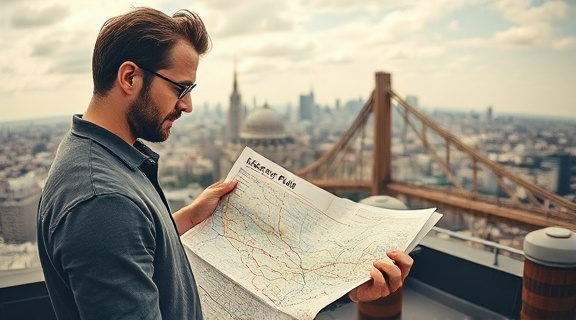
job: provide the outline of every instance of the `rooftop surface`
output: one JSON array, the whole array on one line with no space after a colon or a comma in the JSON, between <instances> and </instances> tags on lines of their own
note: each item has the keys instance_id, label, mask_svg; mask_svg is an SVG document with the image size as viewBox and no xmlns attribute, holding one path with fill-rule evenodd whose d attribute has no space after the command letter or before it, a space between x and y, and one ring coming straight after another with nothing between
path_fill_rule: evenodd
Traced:
<instances>
[{"instance_id":1,"label":"rooftop surface","mask_svg":"<svg viewBox=\"0 0 576 320\"><path fill-rule=\"evenodd\" d=\"M405 320L438 319L507 319L509 318L461 299L434 288L418 280L413 279L409 277L404 285L402 299L402 309L401 318ZM326 310L319 313L315 319L319 320L340 319L358 319L358 308L356 303L351 302L338 307L333 310Z\"/></svg>"}]
</instances>

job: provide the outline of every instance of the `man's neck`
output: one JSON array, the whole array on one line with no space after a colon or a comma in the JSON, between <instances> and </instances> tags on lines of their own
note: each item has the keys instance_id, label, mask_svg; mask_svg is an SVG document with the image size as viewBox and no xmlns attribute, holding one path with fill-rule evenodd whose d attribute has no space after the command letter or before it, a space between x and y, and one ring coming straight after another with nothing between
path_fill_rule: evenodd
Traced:
<instances>
[{"instance_id":1,"label":"man's neck","mask_svg":"<svg viewBox=\"0 0 576 320\"><path fill-rule=\"evenodd\" d=\"M124 108L108 97L101 97L93 96L87 109L83 115L83 119L104 128L118 136L129 144L134 145L136 138L132 134L125 115Z\"/></svg>"}]
</instances>

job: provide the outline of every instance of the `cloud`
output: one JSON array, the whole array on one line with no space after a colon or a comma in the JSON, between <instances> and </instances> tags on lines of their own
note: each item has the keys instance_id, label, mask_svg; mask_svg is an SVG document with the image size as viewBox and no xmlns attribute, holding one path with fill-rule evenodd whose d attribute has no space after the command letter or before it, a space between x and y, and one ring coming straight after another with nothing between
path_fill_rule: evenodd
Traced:
<instances>
[{"instance_id":1,"label":"cloud","mask_svg":"<svg viewBox=\"0 0 576 320\"><path fill-rule=\"evenodd\" d=\"M69 53L60 57L54 61L48 70L48 73L55 74L82 74L91 72L91 52L79 50L79 51Z\"/></svg>"},{"instance_id":2,"label":"cloud","mask_svg":"<svg viewBox=\"0 0 576 320\"><path fill-rule=\"evenodd\" d=\"M31 54L33 56L37 56L42 57L51 56L58 52L63 46L63 41L59 39L41 39L38 43L34 43Z\"/></svg>"},{"instance_id":3,"label":"cloud","mask_svg":"<svg viewBox=\"0 0 576 320\"><path fill-rule=\"evenodd\" d=\"M539 6L531 6L532 2L531 0L500 0L495 2L495 9L502 13L503 17L510 21L522 24L537 24L566 19L570 7L563 1L546 1Z\"/></svg>"},{"instance_id":4,"label":"cloud","mask_svg":"<svg viewBox=\"0 0 576 320\"><path fill-rule=\"evenodd\" d=\"M455 40L450 43L456 47L465 48L465 47L476 48L489 46L491 44L491 40L489 39L478 37L469 37L471 38L467 38Z\"/></svg>"},{"instance_id":5,"label":"cloud","mask_svg":"<svg viewBox=\"0 0 576 320\"><path fill-rule=\"evenodd\" d=\"M497 44L514 47L532 47L541 45L549 39L551 35L551 31L549 26L544 24L533 24L535 25L519 26L512 27L504 31L495 33L492 40Z\"/></svg>"},{"instance_id":6,"label":"cloud","mask_svg":"<svg viewBox=\"0 0 576 320\"><path fill-rule=\"evenodd\" d=\"M266 62L266 61L257 60L253 59L248 59L250 60L245 61L240 64L239 70L243 76L250 76L259 75L257 76L268 74L271 72L269 71L277 69L278 65L270 61Z\"/></svg>"},{"instance_id":7,"label":"cloud","mask_svg":"<svg viewBox=\"0 0 576 320\"><path fill-rule=\"evenodd\" d=\"M312 56L315 50L315 46L313 42L309 41L292 42L276 41L268 42L256 47L247 50L249 54L254 56L267 57L286 57L297 60Z\"/></svg>"},{"instance_id":8,"label":"cloud","mask_svg":"<svg viewBox=\"0 0 576 320\"><path fill-rule=\"evenodd\" d=\"M424 44L413 41L409 41L411 42L406 42L386 48L386 56L388 60L398 60L421 59L429 59L438 57L443 55L446 49L442 46L431 44Z\"/></svg>"},{"instance_id":9,"label":"cloud","mask_svg":"<svg viewBox=\"0 0 576 320\"><path fill-rule=\"evenodd\" d=\"M553 44L553 47L558 50L567 50L576 49L576 38L574 37L565 37L555 41Z\"/></svg>"},{"instance_id":10,"label":"cloud","mask_svg":"<svg viewBox=\"0 0 576 320\"><path fill-rule=\"evenodd\" d=\"M506 30L494 33L492 40L495 44L507 47L524 48L540 46L554 42L554 34L552 24L557 21L566 19L568 14L569 8L568 4L562 1L547 1L538 6L532 5L532 0L503 0L495 2L494 7L507 20L517 24L511 27ZM556 42L553 46L562 46L562 42Z\"/></svg>"},{"instance_id":11,"label":"cloud","mask_svg":"<svg viewBox=\"0 0 576 320\"><path fill-rule=\"evenodd\" d=\"M319 56L317 60L318 64L333 65L339 65L352 63L356 60L356 56L348 52L341 50L333 51L328 52L324 55Z\"/></svg>"},{"instance_id":12,"label":"cloud","mask_svg":"<svg viewBox=\"0 0 576 320\"><path fill-rule=\"evenodd\" d=\"M451 70L460 70L467 69L471 66L474 65L474 57L471 55L463 55L461 56L451 57L449 61L445 66L444 68Z\"/></svg>"},{"instance_id":13,"label":"cloud","mask_svg":"<svg viewBox=\"0 0 576 320\"><path fill-rule=\"evenodd\" d=\"M458 31L459 29L459 21L455 20L454 20L449 23L448 27L450 31Z\"/></svg>"},{"instance_id":14,"label":"cloud","mask_svg":"<svg viewBox=\"0 0 576 320\"><path fill-rule=\"evenodd\" d=\"M24 0L3 0L1 1L0 2L0 6L7 7L5 6L9 5L16 3L20 3L19 2L21 3Z\"/></svg>"},{"instance_id":15,"label":"cloud","mask_svg":"<svg viewBox=\"0 0 576 320\"><path fill-rule=\"evenodd\" d=\"M65 38L61 37L57 37L51 40L43 42L34 48L35 51L38 55L42 54L49 59L49 64L48 73L53 74L68 74L91 73L91 62L93 45L88 40L84 31L76 31Z\"/></svg>"},{"instance_id":16,"label":"cloud","mask_svg":"<svg viewBox=\"0 0 576 320\"><path fill-rule=\"evenodd\" d=\"M4 84L0 89L0 94L18 94L25 91L35 90L39 91L60 90L60 86L73 74L81 74L89 80L89 75L91 68L91 51L93 46L92 37L88 37L89 31L83 30L84 26L73 26L59 25L55 27L40 28L33 32L17 30L12 32L11 42L0 53L0 81ZM20 62L15 64L14 60Z\"/></svg>"},{"instance_id":17,"label":"cloud","mask_svg":"<svg viewBox=\"0 0 576 320\"><path fill-rule=\"evenodd\" d=\"M299 2L302 6L307 7L313 10L330 11L345 11L356 10L369 11L380 10L384 8L396 7L409 5L415 2L412 0L360 0L356 1L344 0L300 0Z\"/></svg>"},{"instance_id":18,"label":"cloud","mask_svg":"<svg viewBox=\"0 0 576 320\"><path fill-rule=\"evenodd\" d=\"M465 1L423 1L417 2L413 5L398 9L388 13L374 26L375 33L378 34L376 42L384 43L394 43L398 41L402 41L407 38L409 39L417 35L425 34L427 27L432 23L447 17L456 10L466 5Z\"/></svg>"},{"instance_id":19,"label":"cloud","mask_svg":"<svg viewBox=\"0 0 576 320\"><path fill-rule=\"evenodd\" d=\"M70 14L70 8L66 5L55 4L51 6L43 8L38 8L26 7L16 10L11 17L11 26L18 29L22 29L48 26L56 24L68 17Z\"/></svg>"},{"instance_id":20,"label":"cloud","mask_svg":"<svg viewBox=\"0 0 576 320\"><path fill-rule=\"evenodd\" d=\"M207 7L213 10L212 21L215 25L210 29L214 35L222 37L228 37L259 33L285 31L289 31L293 28L294 24L286 3L278 1L255 1L247 2L235 1L233 5L229 1L221 0L213 3L211 2L206 3ZM235 10L230 10L227 6L229 3ZM220 8L226 6L226 11Z\"/></svg>"},{"instance_id":21,"label":"cloud","mask_svg":"<svg viewBox=\"0 0 576 320\"><path fill-rule=\"evenodd\" d=\"M16 72L16 70L11 66L0 66L0 76L4 75L11 76L9 75L14 75Z\"/></svg>"}]
</instances>

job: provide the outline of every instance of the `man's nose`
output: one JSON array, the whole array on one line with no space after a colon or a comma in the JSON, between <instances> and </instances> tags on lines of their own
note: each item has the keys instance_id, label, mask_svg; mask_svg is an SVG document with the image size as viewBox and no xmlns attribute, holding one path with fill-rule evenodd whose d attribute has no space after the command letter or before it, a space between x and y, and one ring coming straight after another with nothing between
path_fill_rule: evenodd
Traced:
<instances>
[{"instance_id":1,"label":"man's nose","mask_svg":"<svg viewBox=\"0 0 576 320\"><path fill-rule=\"evenodd\" d=\"M178 100L177 105L178 110L189 113L192 112L193 108L191 97L189 93L186 96L181 99Z\"/></svg>"}]
</instances>

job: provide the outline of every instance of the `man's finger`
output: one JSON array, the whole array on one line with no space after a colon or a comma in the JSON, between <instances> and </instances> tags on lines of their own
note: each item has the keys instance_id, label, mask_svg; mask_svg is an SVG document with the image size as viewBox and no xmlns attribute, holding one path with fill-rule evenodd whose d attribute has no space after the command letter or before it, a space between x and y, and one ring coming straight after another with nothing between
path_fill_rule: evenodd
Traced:
<instances>
[{"instance_id":1,"label":"man's finger","mask_svg":"<svg viewBox=\"0 0 576 320\"><path fill-rule=\"evenodd\" d=\"M412 257L411 257L407 254L405 252L396 250L392 250L392 251L387 252L388 257L391 258L401 271L402 277L402 281L404 281L408 275L414 261Z\"/></svg>"},{"instance_id":2,"label":"man's finger","mask_svg":"<svg viewBox=\"0 0 576 320\"><path fill-rule=\"evenodd\" d=\"M219 198L225 195L233 190L236 186L238 182L237 180L232 180L228 182L218 182L213 184L209 186L206 190L214 195Z\"/></svg>"},{"instance_id":3,"label":"man's finger","mask_svg":"<svg viewBox=\"0 0 576 320\"><path fill-rule=\"evenodd\" d=\"M370 270L370 275L372 279L372 286L376 288L381 288L387 286L386 280L384 276L380 270L373 266Z\"/></svg>"},{"instance_id":4,"label":"man's finger","mask_svg":"<svg viewBox=\"0 0 576 320\"><path fill-rule=\"evenodd\" d=\"M402 285L403 280L402 279L402 273L400 268L396 265L392 263L383 260L379 260L374 263L374 267L376 267L383 275L385 279L387 287L390 292L394 292L399 289Z\"/></svg>"}]
</instances>

